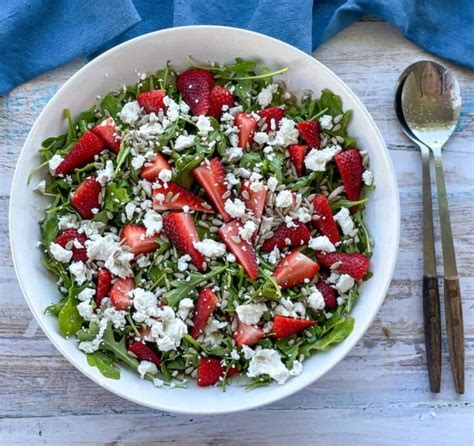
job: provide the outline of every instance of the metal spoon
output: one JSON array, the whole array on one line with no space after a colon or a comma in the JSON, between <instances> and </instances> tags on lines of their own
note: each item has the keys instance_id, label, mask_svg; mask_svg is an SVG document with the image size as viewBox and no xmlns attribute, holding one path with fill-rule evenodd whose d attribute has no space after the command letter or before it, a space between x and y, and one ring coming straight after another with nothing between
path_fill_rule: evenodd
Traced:
<instances>
[{"instance_id":1,"label":"metal spoon","mask_svg":"<svg viewBox=\"0 0 474 446\"><path fill-rule=\"evenodd\" d=\"M441 157L441 149L452 134L458 121L461 109L461 97L459 85L455 77L447 68L435 62L429 61L421 61L408 68L406 77L401 88L401 106L406 125L415 139L430 148L434 156L438 195L444 270L444 290L447 333L451 364L455 388L458 393L464 393L464 339L461 296L447 200L447 196Z\"/></svg>"}]
</instances>

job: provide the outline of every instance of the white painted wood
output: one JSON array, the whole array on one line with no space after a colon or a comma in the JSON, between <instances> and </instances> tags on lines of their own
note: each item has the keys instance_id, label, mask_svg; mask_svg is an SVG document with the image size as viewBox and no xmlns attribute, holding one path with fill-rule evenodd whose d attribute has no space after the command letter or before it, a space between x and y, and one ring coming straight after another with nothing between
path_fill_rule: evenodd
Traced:
<instances>
[{"instance_id":1,"label":"white painted wood","mask_svg":"<svg viewBox=\"0 0 474 446\"><path fill-rule=\"evenodd\" d=\"M454 393L445 338L443 342L443 364L442 391L438 396L429 393L424 354L421 296L421 168L418 152L399 130L392 107L393 88L398 75L411 62L431 56L407 41L388 25L380 22L363 22L354 25L318 49L314 54L345 81L359 96L372 114L384 136L394 162L399 183L402 213L402 229L399 258L393 280L385 303L369 331L350 355L330 373L308 388L291 397L262 409L218 417L193 417L156 412L120 399L86 379L59 355L33 320L16 282L8 245L7 220L8 196L15 163L22 144L37 115L61 84L83 65L84 61L76 61L22 85L0 100L0 444L84 444L88 443L267 444L324 444L405 445L409 444L452 445L473 444L474 294L473 241L474 237L474 73L449 64L459 78L463 92L464 105L459 128L446 147L445 168L463 297L466 340L466 394L460 397ZM439 225L436 218L436 237L439 271L442 271Z\"/></svg>"}]
</instances>

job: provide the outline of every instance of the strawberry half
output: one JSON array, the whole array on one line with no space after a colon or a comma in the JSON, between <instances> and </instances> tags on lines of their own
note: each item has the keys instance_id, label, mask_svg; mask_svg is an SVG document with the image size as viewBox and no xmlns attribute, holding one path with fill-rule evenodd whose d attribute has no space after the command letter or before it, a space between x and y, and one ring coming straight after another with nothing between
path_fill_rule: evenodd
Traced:
<instances>
[{"instance_id":1,"label":"strawberry half","mask_svg":"<svg viewBox=\"0 0 474 446\"><path fill-rule=\"evenodd\" d=\"M316 195L312 201L314 212L313 216L318 217L312 220L313 225L319 232L328 237L330 241L334 244L341 241L341 237L339 233L337 225L335 221L327 199L324 195Z\"/></svg>"},{"instance_id":2,"label":"strawberry half","mask_svg":"<svg viewBox=\"0 0 474 446\"><path fill-rule=\"evenodd\" d=\"M144 109L146 113L157 113L161 110L165 110L167 108L164 104L163 100L166 95L166 90L158 89L140 93L137 97L137 101L140 106Z\"/></svg>"},{"instance_id":3,"label":"strawberry half","mask_svg":"<svg viewBox=\"0 0 474 446\"><path fill-rule=\"evenodd\" d=\"M362 178L363 170L362 159L359 150L354 148L343 152L341 152L334 157L335 161L341 176L347 198L352 201L359 201L362 184Z\"/></svg>"},{"instance_id":4,"label":"strawberry half","mask_svg":"<svg viewBox=\"0 0 474 446\"><path fill-rule=\"evenodd\" d=\"M200 69L190 69L181 73L176 80L176 85L184 100L190 108L193 115L195 116L208 113L210 106L210 95L213 83L213 75L208 71Z\"/></svg>"},{"instance_id":5,"label":"strawberry half","mask_svg":"<svg viewBox=\"0 0 474 446\"><path fill-rule=\"evenodd\" d=\"M271 130L279 130L279 125L281 120L285 115L284 109L277 107L272 107L270 108L263 109L257 112L260 117L264 119L266 126L264 129L267 133ZM273 129L272 128L272 120L274 121L274 125Z\"/></svg>"},{"instance_id":6,"label":"strawberry half","mask_svg":"<svg viewBox=\"0 0 474 446\"><path fill-rule=\"evenodd\" d=\"M218 231L219 235L226 245L229 250L233 253L246 272L250 279L255 280L258 276L257 256L253 247L250 243L240 238L239 234L239 230L242 226L241 222L237 220L234 220L221 226Z\"/></svg>"},{"instance_id":7,"label":"strawberry half","mask_svg":"<svg viewBox=\"0 0 474 446\"><path fill-rule=\"evenodd\" d=\"M148 361L154 363L158 367L160 366L161 360L159 356L149 346L144 343L140 341L136 341L128 347L128 351L132 353L136 356L139 361Z\"/></svg>"},{"instance_id":8,"label":"strawberry half","mask_svg":"<svg viewBox=\"0 0 474 446\"><path fill-rule=\"evenodd\" d=\"M222 107L225 106L232 107L234 104L234 98L232 93L226 88L216 84L213 88L210 94L210 106L208 114L209 115L219 119L222 113Z\"/></svg>"},{"instance_id":9,"label":"strawberry half","mask_svg":"<svg viewBox=\"0 0 474 446\"><path fill-rule=\"evenodd\" d=\"M290 155L290 157L295 167L296 172L298 176L302 176L304 172L305 167L304 162L307 152L308 146L304 145L292 145L288 148Z\"/></svg>"},{"instance_id":10,"label":"strawberry half","mask_svg":"<svg viewBox=\"0 0 474 446\"><path fill-rule=\"evenodd\" d=\"M199 237L190 214L176 212L169 214L163 218L163 228L164 232L172 244L177 248L178 252L182 255L186 254L190 255L192 262L199 270L204 271L205 269L205 257L194 247L194 243L199 242Z\"/></svg>"},{"instance_id":11,"label":"strawberry half","mask_svg":"<svg viewBox=\"0 0 474 446\"><path fill-rule=\"evenodd\" d=\"M104 144L108 148L114 152L118 154L120 150L121 140L121 132L117 127L113 118L110 117L101 122L101 123L91 130Z\"/></svg>"},{"instance_id":12,"label":"strawberry half","mask_svg":"<svg viewBox=\"0 0 474 446\"><path fill-rule=\"evenodd\" d=\"M254 135L257 128L257 121L248 113L243 112L239 112L235 117L235 124L239 130L239 147L243 148L244 150L249 148L250 144L252 144Z\"/></svg>"},{"instance_id":13,"label":"strawberry half","mask_svg":"<svg viewBox=\"0 0 474 446\"><path fill-rule=\"evenodd\" d=\"M104 148L104 144L101 139L92 132L90 131L84 133L74 145L66 157L56 169L55 176L68 174L76 169L94 161L95 156L102 152Z\"/></svg>"},{"instance_id":14,"label":"strawberry half","mask_svg":"<svg viewBox=\"0 0 474 446\"><path fill-rule=\"evenodd\" d=\"M87 178L81 182L71 197L71 204L82 217L86 219L90 219L94 216L92 209L100 209L99 198L101 191L101 185L93 178Z\"/></svg>"},{"instance_id":15,"label":"strawberry half","mask_svg":"<svg viewBox=\"0 0 474 446\"><path fill-rule=\"evenodd\" d=\"M311 237L310 231L305 224L298 220L295 220L290 228L286 223L283 223L276 229L272 238L265 241L261 248L261 252L271 252L276 246L279 250L288 247L301 246L307 244Z\"/></svg>"},{"instance_id":16,"label":"strawberry half","mask_svg":"<svg viewBox=\"0 0 474 446\"><path fill-rule=\"evenodd\" d=\"M84 233L80 233L75 229L67 229L58 236L56 238L53 242L63 247L72 251L72 260L86 262L88 259L87 250L85 246L85 242L87 241L87 237ZM81 247L76 247L73 242L75 241L83 246Z\"/></svg>"},{"instance_id":17,"label":"strawberry half","mask_svg":"<svg viewBox=\"0 0 474 446\"><path fill-rule=\"evenodd\" d=\"M225 209L225 206L223 196L228 190L228 189L225 183L225 170L220 159L216 157L207 162L206 161L192 171L193 175L199 184L205 191L214 208L218 211L225 222L229 222L232 218Z\"/></svg>"},{"instance_id":18,"label":"strawberry half","mask_svg":"<svg viewBox=\"0 0 474 446\"><path fill-rule=\"evenodd\" d=\"M319 280L317 284L315 285L318 290L322 295L324 300L326 309L332 309L337 307L337 296L335 291L330 284L323 280Z\"/></svg>"},{"instance_id":19,"label":"strawberry half","mask_svg":"<svg viewBox=\"0 0 474 446\"><path fill-rule=\"evenodd\" d=\"M202 387L211 386L215 384L222 378L225 376L228 378L238 373L237 367L233 366L228 370L226 376L226 368L221 363L221 358L215 357L206 357L201 359L198 365L197 381L197 385Z\"/></svg>"},{"instance_id":20,"label":"strawberry half","mask_svg":"<svg viewBox=\"0 0 474 446\"><path fill-rule=\"evenodd\" d=\"M238 321L237 329L234 331L233 336L237 346L245 345L250 346L255 344L261 340L265 335L264 331L260 328L256 326L244 323L237 319Z\"/></svg>"},{"instance_id":21,"label":"strawberry half","mask_svg":"<svg viewBox=\"0 0 474 446\"><path fill-rule=\"evenodd\" d=\"M112 306L117 310L128 310L131 306L133 300L131 294L135 287L135 281L131 278L118 278L111 288L110 293L110 298Z\"/></svg>"},{"instance_id":22,"label":"strawberry half","mask_svg":"<svg viewBox=\"0 0 474 446\"><path fill-rule=\"evenodd\" d=\"M104 268L100 268L97 274L97 282L95 299L97 307L100 307L102 302L103 298L109 297L112 286L111 282L112 280L112 274L108 269Z\"/></svg>"},{"instance_id":23,"label":"strawberry half","mask_svg":"<svg viewBox=\"0 0 474 446\"><path fill-rule=\"evenodd\" d=\"M205 287L199 294L198 298L195 303L195 307L192 322L193 320L193 326L190 334L195 340L203 333L205 328L208 321L215 309L218 303L218 299L211 289Z\"/></svg>"},{"instance_id":24,"label":"strawberry half","mask_svg":"<svg viewBox=\"0 0 474 446\"><path fill-rule=\"evenodd\" d=\"M240 192L240 199L244 202L247 209L252 212L253 216L257 219L261 219L264 210L268 188L267 186L263 184L263 183L259 186L249 180L244 180L242 184Z\"/></svg>"},{"instance_id":25,"label":"strawberry half","mask_svg":"<svg viewBox=\"0 0 474 446\"><path fill-rule=\"evenodd\" d=\"M296 124L298 130L302 138L303 138L310 148L320 148L320 130L318 121L306 121L302 122Z\"/></svg>"},{"instance_id":26,"label":"strawberry half","mask_svg":"<svg viewBox=\"0 0 474 446\"><path fill-rule=\"evenodd\" d=\"M152 182L156 181L159 174L162 170L172 170L171 166L165 158L159 153L155 153L156 159L150 163L146 163L142 168L140 174L141 178Z\"/></svg>"},{"instance_id":27,"label":"strawberry half","mask_svg":"<svg viewBox=\"0 0 474 446\"><path fill-rule=\"evenodd\" d=\"M274 317L273 327L272 329L275 338L279 339L288 337L300 331L312 326L316 324L316 321L311 320L297 319L278 315Z\"/></svg>"},{"instance_id":28,"label":"strawberry half","mask_svg":"<svg viewBox=\"0 0 474 446\"><path fill-rule=\"evenodd\" d=\"M277 283L283 288L290 288L300 284L307 280L312 280L319 270L319 265L315 262L297 250L292 252L280 260L273 273Z\"/></svg>"},{"instance_id":29,"label":"strawberry half","mask_svg":"<svg viewBox=\"0 0 474 446\"><path fill-rule=\"evenodd\" d=\"M200 198L195 195L189 190L173 182L169 182L165 185L159 182L159 186L153 188L153 209L160 211L171 210L181 210L186 206L191 210L207 213L214 213L214 211L210 205ZM166 198L171 191L172 197L169 199Z\"/></svg>"},{"instance_id":30,"label":"strawberry half","mask_svg":"<svg viewBox=\"0 0 474 446\"><path fill-rule=\"evenodd\" d=\"M342 253L338 252L330 253L317 252L316 256L321 265L328 267L340 274L347 274L356 280L362 280L368 271L369 265L369 259L364 254L358 253Z\"/></svg>"},{"instance_id":31,"label":"strawberry half","mask_svg":"<svg viewBox=\"0 0 474 446\"><path fill-rule=\"evenodd\" d=\"M146 230L145 226L134 224L128 224L123 227L120 237L121 242L128 247L129 251L136 255L149 253L154 251L159 248L159 244L157 242L159 239L159 233L152 236L146 236Z\"/></svg>"}]
</instances>

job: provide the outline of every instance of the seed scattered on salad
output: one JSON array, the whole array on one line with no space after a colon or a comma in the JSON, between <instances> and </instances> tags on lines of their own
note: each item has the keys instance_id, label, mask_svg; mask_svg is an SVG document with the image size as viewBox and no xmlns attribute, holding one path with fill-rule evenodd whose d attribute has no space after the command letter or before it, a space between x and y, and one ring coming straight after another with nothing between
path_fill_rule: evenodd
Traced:
<instances>
[{"instance_id":1,"label":"seed scattered on salad","mask_svg":"<svg viewBox=\"0 0 474 446\"><path fill-rule=\"evenodd\" d=\"M282 384L302 372L304 358L344 340L353 330L354 320L350 315L361 282L370 278L371 241L364 223L365 191L374 187L367 156L347 133L352 112L343 110L340 98L327 89L316 98L307 90L299 100L282 82L273 79L287 70L272 71L252 61L237 59L235 64L202 66L191 60L192 67L179 73L169 65L152 75L141 75L137 84L107 94L101 102L73 118L66 109L67 133L44 140L39 154L50 172L35 190L52 198L41 223L45 267L56 276L62 298L46 310L57 317L62 335L75 338L89 363L110 379L120 378L119 364L128 366L157 386L184 387L190 378L200 386L227 385L233 376L246 376L249 388L275 382Z\"/></svg>"}]
</instances>

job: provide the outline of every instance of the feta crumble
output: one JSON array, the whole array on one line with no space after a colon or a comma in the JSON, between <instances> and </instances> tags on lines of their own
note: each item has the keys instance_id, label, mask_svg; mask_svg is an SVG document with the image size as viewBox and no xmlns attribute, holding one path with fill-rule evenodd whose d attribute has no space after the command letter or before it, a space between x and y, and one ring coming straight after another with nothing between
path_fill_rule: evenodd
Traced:
<instances>
[{"instance_id":1,"label":"feta crumble","mask_svg":"<svg viewBox=\"0 0 474 446\"><path fill-rule=\"evenodd\" d=\"M72 257L73 252L64 248L60 245L53 242L49 245L49 250L54 259L62 263L69 263Z\"/></svg>"},{"instance_id":2,"label":"feta crumble","mask_svg":"<svg viewBox=\"0 0 474 446\"><path fill-rule=\"evenodd\" d=\"M257 97L257 101L259 105L263 108L267 107L271 103L273 98L273 94L277 92L278 90L278 85L276 84L271 84L266 87L262 89L259 93Z\"/></svg>"},{"instance_id":3,"label":"feta crumble","mask_svg":"<svg viewBox=\"0 0 474 446\"><path fill-rule=\"evenodd\" d=\"M353 238L358 232L354 225L354 223L350 215L349 209L342 207L339 212L334 215L334 219L339 225L344 235L347 235Z\"/></svg>"},{"instance_id":4,"label":"feta crumble","mask_svg":"<svg viewBox=\"0 0 474 446\"><path fill-rule=\"evenodd\" d=\"M348 292L349 290L353 288L355 282L353 278L347 274L343 274L338 278L337 282L334 287L340 294L344 294Z\"/></svg>"},{"instance_id":5,"label":"feta crumble","mask_svg":"<svg viewBox=\"0 0 474 446\"><path fill-rule=\"evenodd\" d=\"M239 218L245 215L245 203L240 200L241 199L235 198L234 200L228 199L226 201L224 206L226 211L228 212L231 217L235 218Z\"/></svg>"},{"instance_id":6,"label":"feta crumble","mask_svg":"<svg viewBox=\"0 0 474 446\"><path fill-rule=\"evenodd\" d=\"M238 317L240 321L246 324L257 324L260 320L263 314L267 309L266 305L262 304L246 304L237 306L236 310Z\"/></svg>"},{"instance_id":7,"label":"feta crumble","mask_svg":"<svg viewBox=\"0 0 474 446\"><path fill-rule=\"evenodd\" d=\"M308 242L308 247L315 250L320 251L328 252L332 252L336 251L336 249L332 242L331 242L327 236L318 236L318 237L310 239L309 244Z\"/></svg>"},{"instance_id":8,"label":"feta crumble","mask_svg":"<svg viewBox=\"0 0 474 446\"><path fill-rule=\"evenodd\" d=\"M133 125L137 121L142 110L137 101L133 101L125 104L119 114L120 119L125 123L129 125Z\"/></svg>"},{"instance_id":9,"label":"feta crumble","mask_svg":"<svg viewBox=\"0 0 474 446\"><path fill-rule=\"evenodd\" d=\"M326 169L326 164L331 161L334 156L343 149L338 145L333 145L327 147L323 149L312 149L306 157L304 162L307 169L314 171L320 171L324 172Z\"/></svg>"},{"instance_id":10,"label":"feta crumble","mask_svg":"<svg viewBox=\"0 0 474 446\"><path fill-rule=\"evenodd\" d=\"M194 247L202 254L206 257L213 258L218 258L223 256L226 252L226 248L225 244L217 242L211 239L205 239L198 242L194 242Z\"/></svg>"},{"instance_id":11,"label":"feta crumble","mask_svg":"<svg viewBox=\"0 0 474 446\"><path fill-rule=\"evenodd\" d=\"M195 145L195 136L193 135L179 135L175 142L174 146L174 150L179 151L192 147Z\"/></svg>"},{"instance_id":12,"label":"feta crumble","mask_svg":"<svg viewBox=\"0 0 474 446\"><path fill-rule=\"evenodd\" d=\"M372 171L368 170L365 170L362 175L363 182L368 186L372 186L374 177Z\"/></svg>"},{"instance_id":13,"label":"feta crumble","mask_svg":"<svg viewBox=\"0 0 474 446\"><path fill-rule=\"evenodd\" d=\"M293 205L293 193L287 190L281 190L276 197L275 202L276 207L281 208L287 208Z\"/></svg>"}]
</instances>

